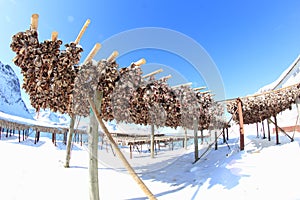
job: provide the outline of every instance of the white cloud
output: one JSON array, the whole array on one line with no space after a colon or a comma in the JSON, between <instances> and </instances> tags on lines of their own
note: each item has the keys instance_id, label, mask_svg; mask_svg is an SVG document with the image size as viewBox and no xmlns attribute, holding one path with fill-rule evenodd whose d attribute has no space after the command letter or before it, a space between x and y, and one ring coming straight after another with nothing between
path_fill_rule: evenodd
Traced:
<instances>
[{"instance_id":1,"label":"white cloud","mask_svg":"<svg viewBox=\"0 0 300 200\"><path fill-rule=\"evenodd\" d=\"M68 22L72 23L74 21L74 17L72 16L68 16L67 18Z\"/></svg>"}]
</instances>

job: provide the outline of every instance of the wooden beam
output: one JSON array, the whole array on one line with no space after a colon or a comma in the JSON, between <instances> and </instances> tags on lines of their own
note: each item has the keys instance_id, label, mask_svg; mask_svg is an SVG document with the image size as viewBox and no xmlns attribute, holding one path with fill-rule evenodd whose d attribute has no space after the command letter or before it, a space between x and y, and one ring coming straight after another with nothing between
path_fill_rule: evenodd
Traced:
<instances>
[{"instance_id":1,"label":"wooden beam","mask_svg":"<svg viewBox=\"0 0 300 200\"><path fill-rule=\"evenodd\" d=\"M58 37L58 32L54 31L53 31L51 36L51 40L54 41L56 41Z\"/></svg>"},{"instance_id":2,"label":"wooden beam","mask_svg":"<svg viewBox=\"0 0 300 200\"><path fill-rule=\"evenodd\" d=\"M171 76L173 75L168 75L163 77L162 77L158 80L163 80L163 79L167 80L173 77Z\"/></svg>"},{"instance_id":3,"label":"wooden beam","mask_svg":"<svg viewBox=\"0 0 300 200\"><path fill-rule=\"evenodd\" d=\"M170 87L173 89L175 89L181 87L187 87L192 85L192 82L188 82L188 83L178 85Z\"/></svg>"},{"instance_id":4,"label":"wooden beam","mask_svg":"<svg viewBox=\"0 0 300 200\"><path fill-rule=\"evenodd\" d=\"M113 51L112 53L107 59L108 62L113 62L119 54L118 51Z\"/></svg>"},{"instance_id":5,"label":"wooden beam","mask_svg":"<svg viewBox=\"0 0 300 200\"><path fill-rule=\"evenodd\" d=\"M238 109L239 120L240 132L240 149L241 151L244 150L244 128L243 117L242 106L242 102L240 98L237 99Z\"/></svg>"},{"instance_id":6,"label":"wooden beam","mask_svg":"<svg viewBox=\"0 0 300 200\"><path fill-rule=\"evenodd\" d=\"M39 16L38 14L32 14L31 18L31 22L30 29L36 31L37 31L38 26L38 22Z\"/></svg>"},{"instance_id":7,"label":"wooden beam","mask_svg":"<svg viewBox=\"0 0 300 200\"><path fill-rule=\"evenodd\" d=\"M206 90L208 91L199 92L202 94L212 93L211 92L211 90Z\"/></svg>"},{"instance_id":8,"label":"wooden beam","mask_svg":"<svg viewBox=\"0 0 300 200\"><path fill-rule=\"evenodd\" d=\"M76 44L80 44L79 43L83 35L87 28L90 23L90 19L87 19L85 23L79 33L74 43Z\"/></svg>"},{"instance_id":9,"label":"wooden beam","mask_svg":"<svg viewBox=\"0 0 300 200\"><path fill-rule=\"evenodd\" d=\"M157 70L152 72L141 77L143 78L144 78L144 79L157 74L163 72L163 69L159 69Z\"/></svg>"},{"instance_id":10,"label":"wooden beam","mask_svg":"<svg viewBox=\"0 0 300 200\"><path fill-rule=\"evenodd\" d=\"M101 47L101 44L100 43L96 43L95 45L86 58L83 63L85 64L92 60L92 59L97 53Z\"/></svg>"},{"instance_id":11,"label":"wooden beam","mask_svg":"<svg viewBox=\"0 0 300 200\"><path fill-rule=\"evenodd\" d=\"M266 139L265 132L264 121L260 122L262 123L263 135L263 139Z\"/></svg>"},{"instance_id":12,"label":"wooden beam","mask_svg":"<svg viewBox=\"0 0 300 200\"><path fill-rule=\"evenodd\" d=\"M146 60L143 58L133 63L135 66L140 66L146 63Z\"/></svg>"},{"instance_id":13,"label":"wooden beam","mask_svg":"<svg viewBox=\"0 0 300 200\"><path fill-rule=\"evenodd\" d=\"M184 128L184 147L186 151L187 149L187 130L188 129Z\"/></svg>"},{"instance_id":14,"label":"wooden beam","mask_svg":"<svg viewBox=\"0 0 300 200\"><path fill-rule=\"evenodd\" d=\"M270 128L270 124L269 126L270 123L268 118L267 120L268 134L268 141L271 141Z\"/></svg>"},{"instance_id":15,"label":"wooden beam","mask_svg":"<svg viewBox=\"0 0 300 200\"><path fill-rule=\"evenodd\" d=\"M259 133L258 122L256 122L257 135L257 138L259 138Z\"/></svg>"},{"instance_id":16,"label":"wooden beam","mask_svg":"<svg viewBox=\"0 0 300 200\"><path fill-rule=\"evenodd\" d=\"M275 114L274 116L274 122L275 126L276 138L276 143L277 145L280 144L279 139L278 127L277 122L277 118Z\"/></svg>"},{"instance_id":17,"label":"wooden beam","mask_svg":"<svg viewBox=\"0 0 300 200\"><path fill-rule=\"evenodd\" d=\"M194 159L195 159L194 163L198 161L199 159L198 143L198 121L195 117L193 120L194 136Z\"/></svg>"},{"instance_id":18,"label":"wooden beam","mask_svg":"<svg viewBox=\"0 0 300 200\"><path fill-rule=\"evenodd\" d=\"M285 134L291 141L292 143L294 140L294 138L287 134L284 130L284 128L283 130L280 126L279 127L277 123L277 128ZM270 122L272 122L274 124L276 123L274 122L270 119L269 118Z\"/></svg>"},{"instance_id":19,"label":"wooden beam","mask_svg":"<svg viewBox=\"0 0 300 200\"><path fill-rule=\"evenodd\" d=\"M150 143L150 148L151 158L154 158L154 139L155 141L154 134L154 124L151 124L151 128Z\"/></svg>"},{"instance_id":20,"label":"wooden beam","mask_svg":"<svg viewBox=\"0 0 300 200\"><path fill-rule=\"evenodd\" d=\"M201 90L206 89L206 86L202 86L202 87L193 88L194 91L197 91Z\"/></svg>"}]
</instances>

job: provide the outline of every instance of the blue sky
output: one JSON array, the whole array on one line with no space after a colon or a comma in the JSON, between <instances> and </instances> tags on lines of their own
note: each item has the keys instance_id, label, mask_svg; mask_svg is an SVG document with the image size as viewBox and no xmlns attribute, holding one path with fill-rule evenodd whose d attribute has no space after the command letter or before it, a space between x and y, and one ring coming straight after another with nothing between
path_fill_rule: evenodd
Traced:
<instances>
[{"instance_id":1,"label":"blue sky","mask_svg":"<svg viewBox=\"0 0 300 200\"><path fill-rule=\"evenodd\" d=\"M12 59L14 55L9 46L12 35L29 27L31 14L36 13L40 14L38 31L40 40L50 39L52 31L58 31L60 39L65 42L74 41L86 19L92 20L80 43L86 51L82 55L83 60L97 41L102 42L114 35L127 30L145 27L160 27L177 31L193 39L205 49L217 67L223 80L227 99L242 96L256 92L259 88L273 81L296 59L300 52L300 1L248 0L243 1L235 0L220 1L215 0L181 1L136 0L120 1L98 1L64 1L54 0L50 1L0 0L0 21L1 25L0 38L0 59L3 63L12 65L17 74L21 77L19 69L12 64ZM206 83L200 78L195 76L195 72L191 69L190 64L183 59L169 52L158 50L145 49L145 50L132 52L117 60L121 66L127 66L131 62L143 57L150 63L157 63L157 65L169 66L184 76L186 82L193 82L193 86L200 86ZM118 45L114 48L118 51Z\"/></svg>"}]
</instances>

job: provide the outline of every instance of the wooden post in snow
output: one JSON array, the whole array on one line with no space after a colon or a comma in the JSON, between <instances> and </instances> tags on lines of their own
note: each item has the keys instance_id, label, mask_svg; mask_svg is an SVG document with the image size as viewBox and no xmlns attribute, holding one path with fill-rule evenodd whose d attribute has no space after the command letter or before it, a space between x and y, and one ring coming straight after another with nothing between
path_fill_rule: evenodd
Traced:
<instances>
[{"instance_id":1,"label":"wooden post in snow","mask_svg":"<svg viewBox=\"0 0 300 200\"><path fill-rule=\"evenodd\" d=\"M226 143L225 130L225 128L223 128L222 131L223 139L223 143Z\"/></svg>"},{"instance_id":2,"label":"wooden post in snow","mask_svg":"<svg viewBox=\"0 0 300 200\"><path fill-rule=\"evenodd\" d=\"M278 127L277 122L277 118L275 114L274 116L275 129L276 133L276 145L280 144L279 139Z\"/></svg>"},{"instance_id":3,"label":"wooden post in snow","mask_svg":"<svg viewBox=\"0 0 300 200\"><path fill-rule=\"evenodd\" d=\"M196 118L194 117L193 121L194 135L194 156L195 160L194 163L198 161L199 160L198 143L198 122Z\"/></svg>"},{"instance_id":4,"label":"wooden post in snow","mask_svg":"<svg viewBox=\"0 0 300 200\"><path fill-rule=\"evenodd\" d=\"M150 200L156 200L156 198L144 183L140 178L135 172L134 170L126 159L122 152L120 150L118 146L111 135L103 122L101 117L98 111L97 110L95 105L91 98L88 99L88 100L91 107L97 119L97 120L105 134L109 140L117 155L123 163L125 167L134 180L135 180L140 187Z\"/></svg>"},{"instance_id":5,"label":"wooden post in snow","mask_svg":"<svg viewBox=\"0 0 300 200\"><path fill-rule=\"evenodd\" d=\"M259 133L258 122L256 122L257 135L257 138L259 138Z\"/></svg>"},{"instance_id":6,"label":"wooden post in snow","mask_svg":"<svg viewBox=\"0 0 300 200\"><path fill-rule=\"evenodd\" d=\"M75 116L74 115L70 116L71 118L69 127L69 131L67 137L68 137L67 141L66 156L65 168L69 168L70 167L71 151L72 138L74 130L75 122Z\"/></svg>"},{"instance_id":7,"label":"wooden post in snow","mask_svg":"<svg viewBox=\"0 0 300 200\"><path fill-rule=\"evenodd\" d=\"M98 130L98 123L94 113L90 111L90 120L88 133L88 137L89 161L89 186L90 200L98 200L100 199L99 194L98 173L98 141L99 137ZM96 106L97 111L100 110L101 106L102 98L102 93L98 91L96 91L94 95L94 100L93 100Z\"/></svg>"},{"instance_id":8,"label":"wooden post in snow","mask_svg":"<svg viewBox=\"0 0 300 200\"><path fill-rule=\"evenodd\" d=\"M154 124L151 124L151 128L150 143L150 148L151 158L154 158L154 144L155 146L154 139Z\"/></svg>"},{"instance_id":9,"label":"wooden post in snow","mask_svg":"<svg viewBox=\"0 0 300 200\"><path fill-rule=\"evenodd\" d=\"M228 129L230 128L226 127L226 139L228 142L229 138L229 130Z\"/></svg>"},{"instance_id":10,"label":"wooden post in snow","mask_svg":"<svg viewBox=\"0 0 300 200\"><path fill-rule=\"evenodd\" d=\"M264 121L260 122L262 123L263 135L263 139L266 139L265 132Z\"/></svg>"},{"instance_id":11,"label":"wooden post in snow","mask_svg":"<svg viewBox=\"0 0 300 200\"><path fill-rule=\"evenodd\" d=\"M186 151L187 149L187 130L188 129L184 128L184 147Z\"/></svg>"},{"instance_id":12,"label":"wooden post in snow","mask_svg":"<svg viewBox=\"0 0 300 200\"><path fill-rule=\"evenodd\" d=\"M267 120L268 134L268 141L271 141L270 128L270 123L268 118Z\"/></svg>"},{"instance_id":13,"label":"wooden post in snow","mask_svg":"<svg viewBox=\"0 0 300 200\"><path fill-rule=\"evenodd\" d=\"M201 129L201 143L202 145L204 141L202 140L204 140L203 129L202 127Z\"/></svg>"},{"instance_id":14,"label":"wooden post in snow","mask_svg":"<svg viewBox=\"0 0 300 200\"><path fill-rule=\"evenodd\" d=\"M218 137L216 129L215 132L215 150L218 150L218 138L217 140Z\"/></svg>"},{"instance_id":15,"label":"wooden post in snow","mask_svg":"<svg viewBox=\"0 0 300 200\"><path fill-rule=\"evenodd\" d=\"M243 117L242 106L242 102L240 98L237 99L238 109L239 120L240 132L240 149L241 151L244 150L244 128Z\"/></svg>"}]
</instances>

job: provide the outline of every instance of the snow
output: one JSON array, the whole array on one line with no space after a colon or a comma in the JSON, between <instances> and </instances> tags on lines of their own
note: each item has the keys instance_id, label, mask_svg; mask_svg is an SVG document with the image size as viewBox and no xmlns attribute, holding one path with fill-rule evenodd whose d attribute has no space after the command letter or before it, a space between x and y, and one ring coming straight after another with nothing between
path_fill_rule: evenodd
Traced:
<instances>
[{"instance_id":1,"label":"snow","mask_svg":"<svg viewBox=\"0 0 300 200\"><path fill-rule=\"evenodd\" d=\"M255 125L245 125L245 151L239 151L239 127L235 125L230 128L228 145L219 140L218 150L214 150L214 146L197 162L193 165L194 157L192 145L186 150L177 146L173 151L167 147L158 152L152 160L145 145L141 154L134 150L133 159L129 159L129 148L122 148L122 152L148 187L158 199L204 199L228 199L232 200L249 199L300 199L300 192L298 184L300 177L300 133L296 131L294 143L281 133L279 146L275 144L275 135L271 133L271 141L262 138L261 128L260 126L258 139ZM88 176L88 166L89 160L86 145L73 144L70 168L64 168L66 148L60 140L55 147L50 138L42 137L38 143L34 144L33 138L29 137L26 141L19 143L17 135L6 138L2 133L0 143L1 160L0 169L0 199L11 200L31 200L64 199L77 200L89 199ZM130 199L137 200L147 199L142 191L125 169L120 161L114 155L109 145L104 144L103 149L99 151L99 186L101 199L116 200ZM30 124L49 125L50 120L60 122L58 118L50 113L43 115L44 122L20 116L15 116L11 113L0 112L0 117L14 121ZM295 125L298 113L295 105L292 110L285 111L277 117L280 126ZM284 84L299 82L299 70L294 72ZM129 125L124 125L117 127L113 124L108 123L110 130L128 130ZM200 155L208 148L208 143L200 145ZM183 130L176 130L177 134Z\"/></svg>"},{"instance_id":2,"label":"snow","mask_svg":"<svg viewBox=\"0 0 300 200\"><path fill-rule=\"evenodd\" d=\"M148 170L152 166L159 166L159 168L149 170L139 174L145 183L158 199L255 199L260 199L264 197L271 199L300 199L300 192L297 183L300 179L300 133L295 133L295 141L291 143L288 138L280 133L280 145L275 145L275 135L272 133L272 140L256 138L256 127L248 125L245 129L245 151L239 151L239 135L237 126L230 129L229 147L220 140L218 150L211 149L201 160L193 164L194 153L191 145L187 151L183 149L160 151L153 160L151 165L148 153L135 154L131 162L138 161L138 165ZM0 199L69 199L76 200L89 199L88 184L88 153L85 147L74 143L71 160L71 168L67 169L63 167L65 156L65 146L59 142L57 148L53 145L50 139L42 137L39 143L35 145L32 138L20 143L15 136L5 138L3 133L0 142L0 151L2 152L0 170L1 175L0 184ZM131 177L118 163L115 167L107 166L106 156L112 155L102 150L99 157L99 182L101 199L147 199L144 194ZM125 155L126 150L122 150ZM118 160L115 156L113 159Z\"/></svg>"}]
</instances>

